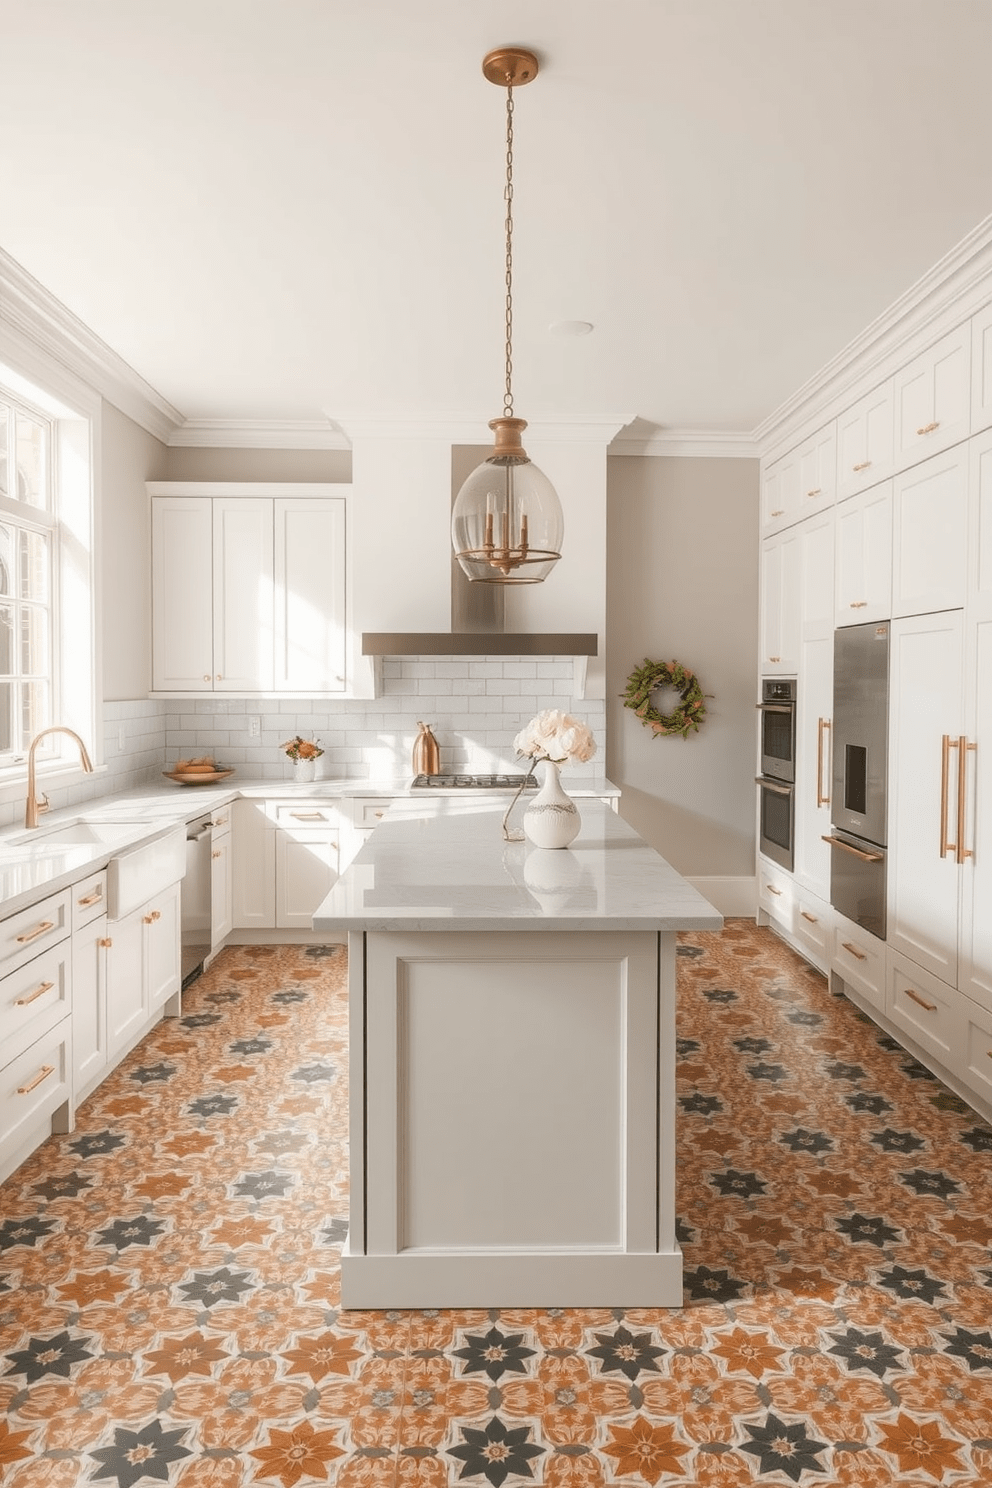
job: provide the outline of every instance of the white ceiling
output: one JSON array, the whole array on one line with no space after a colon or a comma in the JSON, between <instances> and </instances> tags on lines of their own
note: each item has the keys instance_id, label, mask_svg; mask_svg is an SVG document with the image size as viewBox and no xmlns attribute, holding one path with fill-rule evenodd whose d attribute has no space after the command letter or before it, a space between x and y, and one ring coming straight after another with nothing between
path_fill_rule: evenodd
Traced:
<instances>
[{"instance_id":1,"label":"white ceiling","mask_svg":"<svg viewBox=\"0 0 992 1488\"><path fill-rule=\"evenodd\" d=\"M491 418L502 408L503 93L482 79L481 56L499 43L527 44L541 59L541 76L516 94L515 410L530 420L637 420L666 429L750 431L990 212L988 65L992 50L992 7L987 0L126 0L0 0L0 245L189 419ZM548 326L569 318L594 322L586 338L555 336Z\"/></svg>"}]
</instances>

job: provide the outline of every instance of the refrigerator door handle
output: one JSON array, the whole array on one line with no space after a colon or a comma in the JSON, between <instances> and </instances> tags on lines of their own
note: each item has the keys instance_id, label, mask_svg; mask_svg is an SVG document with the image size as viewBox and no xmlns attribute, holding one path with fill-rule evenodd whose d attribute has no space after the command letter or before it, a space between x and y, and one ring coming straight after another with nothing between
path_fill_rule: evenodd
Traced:
<instances>
[{"instance_id":1,"label":"refrigerator door handle","mask_svg":"<svg viewBox=\"0 0 992 1488\"><path fill-rule=\"evenodd\" d=\"M958 820L960 824L962 812L960 800L960 786L961 776L960 761L961 757L960 752L961 739L953 739L945 733L941 740L940 832L940 844L939 855L942 859L952 852L957 856L959 845L948 841L948 819L950 754L952 750L958 752L958 795L959 799Z\"/></svg>"}]
</instances>

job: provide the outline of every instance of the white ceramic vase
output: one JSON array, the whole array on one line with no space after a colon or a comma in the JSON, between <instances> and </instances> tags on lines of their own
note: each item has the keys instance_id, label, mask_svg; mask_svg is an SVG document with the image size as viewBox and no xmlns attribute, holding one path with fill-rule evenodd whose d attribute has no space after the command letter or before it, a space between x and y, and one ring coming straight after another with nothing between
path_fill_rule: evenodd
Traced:
<instances>
[{"instance_id":1,"label":"white ceramic vase","mask_svg":"<svg viewBox=\"0 0 992 1488\"><path fill-rule=\"evenodd\" d=\"M293 781L305 783L314 781L316 772L316 761L312 759L298 759L293 762Z\"/></svg>"},{"instance_id":2,"label":"white ceramic vase","mask_svg":"<svg viewBox=\"0 0 992 1488\"><path fill-rule=\"evenodd\" d=\"M579 832L581 823L575 804L562 788L558 765L549 759L537 763L535 773L540 772L541 783L536 795L529 799L523 820L523 829L528 839L538 848L557 849L568 847Z\"/></svg>"}]
</instances>

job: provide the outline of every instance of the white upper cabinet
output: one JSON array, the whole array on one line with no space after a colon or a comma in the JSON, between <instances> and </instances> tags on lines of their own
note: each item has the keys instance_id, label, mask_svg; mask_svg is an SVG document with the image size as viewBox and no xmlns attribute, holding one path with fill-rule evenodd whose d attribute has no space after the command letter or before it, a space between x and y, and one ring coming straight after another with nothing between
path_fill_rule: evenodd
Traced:
<instances>
[{"instance_id":1,"label":"white upper cabinet","mask_svg":"<svg viewBox=\"0 0 992 1488\"><path fill-rule=\"evenodd\" d=\"M211 502L199 499L174 496L152 500L152 539L153 689L168 692L213 691L213 538Z\"/></svg>"},{"instance_id":2,"label":"white upper cabinet","mask_svg":"<svg viewBox=\"0 0 992 1488\"><path fill-rule=\"evenodd\" d=\"M799 446L798 519L802 520L833 505L836 493L837 457L837 434L836 423L832 422Z\"/></svg>"},{"instance_id":3,"label":"white upper cabinet","mask_svg":"<svg viewBox=\"0 0 992 1488\"><path fill-rule=\"evenodd\" d=\"M892 524L892 485L890 481L843 501L836 510L835 590L835 622L838 627L891 618Z\"/></svg>"},{"instance_id":4,"label":"white upper cabinet","mask_svg":"<svg viewBox=\"0 0 992 1488\"><path fill-rule=\"evenodd\" d=\"M971 432L976 433L992 425L992 304L988 304L971 320L972 346L971 409Z\"/></svg>"},{"instance_id":5,"label":"white upper cabinet","mask_svg":"<svg viewBox=\"0 0 992 1488\"><path fill-rule=\"evenodd\" d=\"M967 445L962 444L899 474L893 481L893 525L892 616L916 615L964 606L967 585L966 570L968 519L969 453Z\"/></svg>"},{"instance_id":6,"label":"white upper cabinet","mask_svg":"<svg viewBox=\"0 0 992 1488\"><path fill-rule=\"evenodd\" d=\"M213 501L213 576L214 690L251 693L273 690L273 650L272 643L274 616L273 549L273 503L265 499L227 498Z\"/></svg>"},{"instance_id":7,"label":"white upper cabinet","mask_svg":"<svg viewBox=\"0 0 992 1488\"><path fill-rule=\"evenodd\" d=\"M944 337L901 369L894 378L896 444L895 449L896 470L903 469L966 438L971 426L971 384L972 334L969 322Z\"/></svg>"},{"instance_id":8,"label":"white upper cabinet","mask_svg":"<svg viewBox=\"0 0 992 1488\"><path fill-rule=\"evenodd\" d=\"M771 534L800 520L800 466L799 451L795 450L767 467L763 475L762 490L761 526L763 534Z\"/></svg>"},{"instance_id":9,"label":"white upper cabinet","mask_svg":"<svg viewBox=\"0 0 992 1488\"><path fill-rule=\"evenodd\" d=\"M799 594L801 545L797 529L791 529L765 540L762 548L759 674L766 675L796 674L798 668L800 633L800 601Z\"/></svg>"},{"instance_id":10,"label":"white upper cabinet","mask_svg":"<svg viewBox=\"0 0 992 1488\"><path fill-rule=\"evenodd\" d=\"M243 487L205 483L149 483L152 502L153 646L153 691L165 693L222 692L236 694L330 695L345 692L347 668L346 571L346 500L327 485L300 487L253 484Z\"/></svg>"},{"instance_id":11,"label":"white upper cabinet","mask_svg":"<svg viewBox=\"0 0 992 1488\"><path fill-rule=\"evenodd\" d=\"M892 473L894 443L893 382L890 378L843 413L837 420L837 466L836 493L838 502L885 479Z\"/></svg>"},{"instance_id":12,"label":"white upper cabinet","mask_svg":"<svg viewBox=\"0 0 992 1488\"><path fill-rule=\"evenodd\" d=\"M345 569L340 559L345 550L345 507L343 499L277 498L274 503L275 541L275 611L274 686L277 691L341 692L345 686L346 656Z\"/></svg>"}]
</instances>

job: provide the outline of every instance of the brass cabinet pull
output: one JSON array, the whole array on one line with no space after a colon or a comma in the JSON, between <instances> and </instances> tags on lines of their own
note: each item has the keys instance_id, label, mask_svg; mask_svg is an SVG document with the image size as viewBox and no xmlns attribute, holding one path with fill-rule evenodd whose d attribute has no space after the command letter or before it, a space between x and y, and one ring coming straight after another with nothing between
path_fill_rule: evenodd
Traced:
<instances>
[{"instance_id":1,"label":"brass cabinet pull","mask_svg":"<svg viewBox=\"0 0 992 1488\"><path fill-rule=\"evenodd\" d=\"M54 987L55 983L51 981L47 981L41 983L33 992L26 996L15 999L14 1006L25 1006L29 1005L46 992Z\"/></svg>"},{"instance_id":2,"label":"brass cabinet pull","mask_svg":"<svg viewBox=\"0 0 992 1488\"><path fill-rule=\"evenodd\" d=\"M211 679L209 674L203 674L203 680L208 683Z\"/></svg>"},{"instance_id":3,"label":"brass cabinet pull","mask_svg":"<svg viewBox=\"0 0 992 1488\"><path fill-rule=\"evenodd\" d=\"M940 828L940 838L939 855L942 859L950 852L957 854L958 845L948 841L948 808L949 786L950 754L952 750L959 751L961 740L952 738L945 734L941 740ZM960 753L959 755L959 784L960 782Z\"/></svg>"},{"instance_id":4,"label":"brass cabinet pull","mask_svg":"<svg viewBox=\"0 0 992 1488\"><path fill-rule=\"evenodd\" d=\"M769 893L779 896L782 894L782 890L773 886L769 884L767 887Z\"/></svg>"},{"instance_id":5,"label":"brass cabinet pull","mask_svg":"<svg viewBox=\"0 0 992 1488\"><path fill-rule=\"evenodd\" d=\"M307 821L308 820L325 821L327 819L324 813L319 811L311 812L302 812L294 811L289 814L295 819Z\"/></svg>"},{"instance_id":6,"label":"brass cabinet pull","mask_svg":"<svg viewBox=\"0 0 992 1488\"><path fill-rule=\"evenodd\" d=\"M216 674L216 680L222 680L222 674Z\"/></svg>"},{"instance_id":7,"label":"brass cabinet pull","mask_svg":"<svg viewBox=\"0 0 992 1488\"><path fill-rule=\"evenodd\" d=\"M103 896L102 887L88 895L80 898L77 903L81 908L99 902Z\"/></svg>"},{"instance_id":8,"label":"brass cabinet pull","mask_svg":"<svg viewBox=\"0 0 992 1488\"><path fill-rule=\"evenodd\" d=\"M383 818L386 814L384 810L380 810L375 812L374 814L377 819Z\"/></svg>"},{"instance_id":9,"label":"brass cabinet pull","mask_svg":"<svg viewBox=\"0 0 992 1488\"><path fill-rule=\"evenodd\" d=\"M904 990L908 998L925 1010L932 1013L937 1010L937 1004L927 1002L910 988L906 987Z\"/></svg>"},{"instance_id":10,"label":"brass cabinet pull","mask_svg":"<svg viewBox=\"0 0 992 1488\"><path fill-rule=\"evenodd\" d=\"M769 662L774 663L779 663L782 659L778 656L769 656L768 658Z\"/></svg>"},{"instance_id":11,"label":"brass cabinet pull","mask_svg":"<svg viewBox=\"0 0 992 1488\"><path fill-rule=\"evenodd\" d=\"M849 607L854 608L861 608L866 607L868 602L865 600L850 602Z\"/></svg>"},{"instance_id":12,"label":"brass cabinet pull","mask_svg":"<svg viewBox=\"0 0 992 1488\"><path fill-rule=\"evenodd\" d=\"M103 937L98 939L98 945L104 948L110 948L113 944L112 937Z\"/></svg>"},{"instance_id":13,"label":"brass cabinet pull","mask_svg":"<svg viewBox=\"0 0 992 1488\"><path fill-rule=\"evenodd\" d=\"M34 1079L29 1082L25 1085L17 1087L17 1094L23 1094L30 1093L36 1088L50 1075L55 1071L55 1066L44 1065Z\"/></svg>"},{"instance_id":14,"label":"brass cabinet pull","mask_svg":"<svg viewBox=\"0 0 992 1488\"><path fill-rule=\"evenodd\" d=\"M842 942L842 948L846 950L857 959L861 961L867 960L867 955L858 950L854 945L848 942Z\"/></svg>"},{"instance_id":15,"label":"brass cabinet pull","mask_svg":"<svg viewBox=\"0 0 992 1488\"><path fill-rule=\"evenodd\" d=\"M55 922L49 921L43 921L32 930L16 937L16 944L22 944L29 943L34 940L39 936L51 930L55 926Z\"/></svg>"},{"instance_id":16,"label":"brass cabinet pull","mask_svg":"<svg viewBox=\"0 0 992 1488\"><path fill-rule=\"evenodd\" d=\"M212 859L216 859L223 856L222 850L214 850L211 854Z\"/></svg>"},{"instance_id":17,"label":"brass cabinet pull","mask_svg":"<svg viewBox=\"0 0 992 1488\"><path fill-rule=\"evenodd\" d=\"M931 421L931 422L921 427L916 430L917 435L921 436L929 434L936 430L939 426L939 421Z\"/></svg>"},{"instance_id":18,"label":"brass cabinet pull","mask_svg":"<svg viewBox=\"0 0 992 1488\"><path fill-rule=\"evenodd\" d=\"M818 918L806 911L800 911L802 918L813 924L818 924Z\"/></svg>"},{"instance_id":19,"label":"brass cabinet pull","mask_svg":"<svg viewBox=\"0 0 992 1488\"><path fill-rule=\"evenodd\" d=\"M817 746L817 792L816 805L819 807L830 804L830 792L824 793L822 789L824 750L823 742L825 732L831 730L831 720L818 717Z\"/></svg>"},{"instance_id":20,"label":"brass cabinet pull","mask_svg":"<svg viewBox=\"0 0 992 1488\"><path fill-rule=\"evenodd\" d=\"M212 820L211 825L216 828L227 824L228 819L226 815L222 817L218 817Z\"/></svg>"},{"instance_id":21,"label":"brass cabinet pull","mask_svg":"<svg viewBox=\"0 0 992 1488\"><path fill-rule=\"evenodd\" d=\"M144 923L149 924L158 921L161 917L161 911L155 910L143 917Z\"/></svg>"},{"instance_id":22,"label":"brass cabinet pull","mask_svg":"<svg viewBox=\"0 0 992 1488\"><path fill-rule=\"evenodd\" d=\"M870 459L854 465L852 468L854 472L859 472L868 468L869 468L872 463Z\"/></svg>"},{"instance_id":23,"label":"brass cabinet pull","mask_svg":"<svg viewBox=\"0 0 992 1488\"><path fill-rule=\"evenodd\" d=\"M773 510L770 514L772 518L776 518L781 516L785 514L785 509L780 509L776 510Z\"/></svg>"},{"instance_id":24,"label":"brass cabinet pull","mask_svg":"<svg viewBox=\"0 0 992 1488\"><path fill-rule=\"evenodd\" d=\"M807 498L813 498L822 494L822 488L816 488L806 491Z\"/></svg>"},{"instance_id":25,"label":"brass cabinet pull","mask_svg":"<svg viewBox=\"0 0 992 1488\"><path fill-rule=\"evenodd\" d=\"M966 736L960 736L958 743L958 759L959 765L957 815L957 840L956 863L963 864L967 858L973 857L973 850L965 848L967 781L967 752L977 752L977 744L967 742Z\"/></svg>"},{"instance_id":26,"label":"brass cabinet pull","mask_svg":"<svg viewBox=\"0 0 992 1488\"><path fill-rule=\"evenodd\" d=\"M835 847L850 853L867 862L882 862L884 854L879 853L868 853L832 835L823 835L822 840Z\"/></svg>"}]
</instances>

